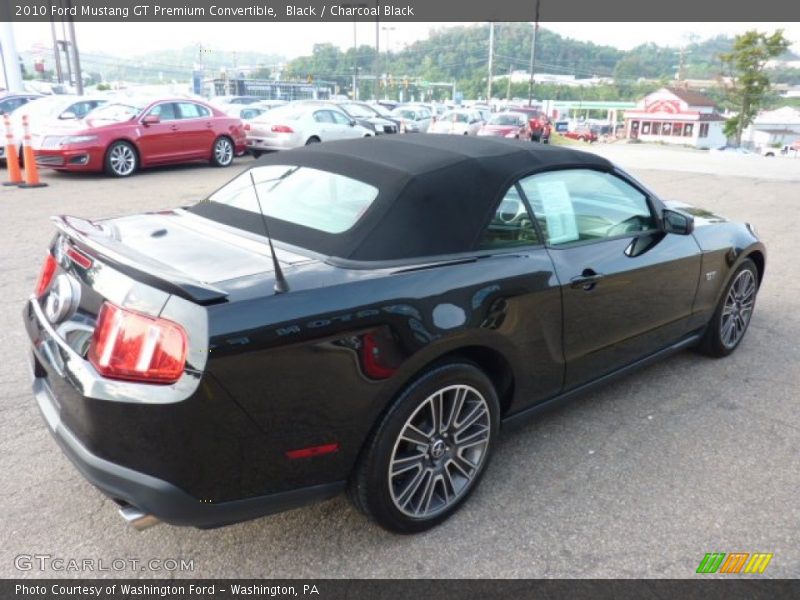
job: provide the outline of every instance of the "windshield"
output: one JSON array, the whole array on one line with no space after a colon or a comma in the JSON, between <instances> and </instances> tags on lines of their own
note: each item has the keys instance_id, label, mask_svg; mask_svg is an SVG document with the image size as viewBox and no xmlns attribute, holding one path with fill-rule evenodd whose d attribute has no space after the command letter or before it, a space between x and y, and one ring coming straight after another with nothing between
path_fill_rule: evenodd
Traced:
<instances>
[{"instance_id":1,"label":"windshield","mask_svg":"<svg viewBox=\"0 0 800 600\"><path fill-rule=\"evenodd\" d=\"M399 116L402 118L412 120L416 120L416 113L414 110L404 109L396 109L392 111L394 115Z\"/></svg>"},{"instance_id":2,"label":"windshield","mask_svg":"<svg viewBox=\"0 0 800 600\"><path fill-rule=\"evenodd\" d=\"M57 115L68 107L70 103L62 98L56 97L48 97L35 100L26 104L24 110L18 112L18 114L26 114L30 116L42 116Z\"/></svg>"},{"instance_id":3,"label":"windshield","mask_svg":"<svg viewBox=\"0 0 800 600\"><path fill-rule=\"evenodd\" d=\"M522 125L524 122L524 116L519 114L509 113L511 114L503 114L493 115L488 122L489 125L512 126Z\"/></svg>"},{"instance_id":4,"label":"windshield","mask_svg":"<svg viewBox=\"0 0 800 600\"><path fill-rule=\"evenodd\" d=\"M259 214L259 207L250 176L251 171L258 187L258 198L265 215L277 219L328 233L341 233L351 228L369 207L378 195L378 189L366 183L341 175L311 168L285 165L269 165L246 171L210 196L207 201L226 205Z\"/></svg>"},{"instance_id":5,"label":"windshield","mask_svg":"<svg viewBox=\"0 0 800 600\"><path fill-rule=\"evenodd\" d=\"M367 107L359 104L351 103L347 103L340 106L350 115L355 117L366 118L370 118L375 117L376 113L372 111Z\"/></svg>"},{"instance_id":6,"label":"windshield","mask_svg":"<svg viewBox=\"0 0 800 600\"><path fill-rule=\"evenodd\" d=\"M390 116L392 115L392 111L388 110L387 108L380 105L371 105L371 107L378 115L383 116Z\"/></svg>"},{"instance_id":7,"label":"windshield","mask_svg":"<svg viewBox=\"0 0 800 600\"><path fill-rule=\"evenodd\" d=\"M95 120L100 120L116 122L121 122L132 119L137 116L143 111L143 107L120 103L112 103L98 108L91 112L91 118Z\"/></svg>"}]
</instances>

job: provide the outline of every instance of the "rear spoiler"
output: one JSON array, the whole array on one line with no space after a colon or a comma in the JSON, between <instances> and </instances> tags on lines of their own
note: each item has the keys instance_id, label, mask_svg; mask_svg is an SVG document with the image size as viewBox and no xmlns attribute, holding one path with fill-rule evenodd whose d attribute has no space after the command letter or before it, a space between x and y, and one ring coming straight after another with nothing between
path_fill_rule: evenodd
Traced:
<instances>
[{"instance_id":1,"label":"rear spoiler","mask_svg":"<svg viewBox=\"0 0 800 600\"><path fill-rule=\"evenodd\" d=\"M121 243L107 230L89 220L63 215L50 217L57 229L82 246L91 253L117 270L142 282L167 292L200 304L211 304L224 301L228 296L227 292L207 283L195 280L165 264L139 253L133 248Z\"/></svg>"}]
</instances>

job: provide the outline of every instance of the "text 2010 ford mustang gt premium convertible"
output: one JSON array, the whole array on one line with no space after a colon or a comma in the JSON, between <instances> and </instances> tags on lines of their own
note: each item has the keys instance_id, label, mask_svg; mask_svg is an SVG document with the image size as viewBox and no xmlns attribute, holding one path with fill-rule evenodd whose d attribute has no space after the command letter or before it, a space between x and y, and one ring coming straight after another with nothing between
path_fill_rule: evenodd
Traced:
<instances>
[{"instance_id":1,"label":"text 2010 ford mustang gt premium convertible","mask_svg":"<svg viewBox=\"0 0 800 600\"><path fill-rule=\"evenodd\" d=\"M157 521L210 528L272 513L347 491L357 506L382 526L397 532L423 531L451 515L474 489L485 470L503 422L522 418L668 353L693 345L711 356L726 356L742 342L765 269L765 249L749 225L734 223L689 206L666 203L603 158L567 149L499 139L438 136L389 136L384 138L328 143L266 157L198 204L177 210L90 222L69 216L54 218L57 230L34 293L23 312L33 351L34 393L46 421L65 453L86 478L121 505L123 515L139 528Z\"/></svg>"}]
</instances>

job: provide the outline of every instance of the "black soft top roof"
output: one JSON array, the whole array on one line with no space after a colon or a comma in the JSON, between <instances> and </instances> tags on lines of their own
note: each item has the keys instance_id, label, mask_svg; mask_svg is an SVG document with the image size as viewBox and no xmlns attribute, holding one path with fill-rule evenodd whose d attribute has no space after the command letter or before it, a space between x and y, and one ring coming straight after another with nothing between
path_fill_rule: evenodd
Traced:
<instances>
[{"instance_id":1,"label":"black soft top roof","mask_svg":"<svg viewBox=\"0 0 800 600\"><path fill-rule=\"evenodd\" d=\"M556 168L581 167L609 170L611 163L599 156L566 148L501 138L446 135L406 134L355 140L328 142L268 155L253 163L253 168L265 165L297 165L338 173L378 187L379 195L364 215L351 229L339 234L331 234L276 219L269 218L270 231L274 238L330 256L359 261L396 260L465 252L474 248L503 195L516 180L529 173ZM264 232L259 217L253 213L210 202L203 202L190 209L200 214L256 233Z\"/></svg>"}]
</instances>

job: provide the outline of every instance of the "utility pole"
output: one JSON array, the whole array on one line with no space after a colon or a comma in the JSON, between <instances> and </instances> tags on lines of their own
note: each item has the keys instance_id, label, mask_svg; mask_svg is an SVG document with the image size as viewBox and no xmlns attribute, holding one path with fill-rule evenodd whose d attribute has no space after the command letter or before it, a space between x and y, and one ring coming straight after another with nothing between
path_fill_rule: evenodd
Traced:
<instances>
[{"instance_id":1,"label":"utility pole","mask_svg":"<svg viewBox=\"0 0 800 600\"><path fill-rule=\"evenodd\" d=\"M353 27L353 85L352 100L359 100L358 79L358 70L359 66L358 61L357 30L357 20L354 20Z\"/></svg>"},{"instance_id":2,"label":"utility pole","mask_svg":"<svg viewBox=\"0 0 800 600\"><path fill-rule=\"evenodd\" d=\"M60 53L54 17L51 17L50 21L51 25L51 33L53 45L54 57L57 80L59 84L63 83L63 76ZM52 7L52 0L49 0L48 4L51 8L50 12L53 14Z\"/></svg>"},{"instance_id":3,"label":"utility pole","mask_svg":"<svg viewBox=\"0 0 800 600\"><path fill-rule=\"evenodd\" d=\"M536 40L539 24L539 18L540 0L536 0L535 17L534 27L532 32L531 47L529 70L529 79L528 102L528 106L532 105L534 80L535 58Z\"/></svg>"},{"instance_id":4,"label":"utility pole","mask_svg":"<svg viewBox=\"0 0 800 600\"><path fill-rule=\"evenodd\" d=\"M69 21L70 43L72 58L74 65L76 84L76 90L78 95L83 95L83 87L82 76L79 53L76 40L74 21L70 16ZM65 4L69 10L72 6L72 0L65 0Z\"/></svg>"},{"instance_id":5,"label":"utility pole","mask_svg":"<svg viewBox=\"0 0 800 600\"><path fill-rule=\"evenodd\" d=\"M376 15L376 27L375 31L376 39L375 45L376 53L374 64L375 78L374 87L375 101L379 100L380 90L380 45L379 41L380 33L380 26L379 17ZM376 13L380 15L380 1L376 0Z\"/></svg>"},{"instance_id":6,"label":"utility pole","mask_svg":"<svg viewBox=\"0 0 800 600\"><path fill-rule=\"evenodd\" d=\"M511 90L512 69L512 65L510 62L508 70L507 86L506 95L506 101L510 100Z\"/></svg>"},{"instance_id":7,"label":"utility pole","mask_svg":"<svg viewBox=\"0 0 800 600\"><path fill-rule=\"evenodd\" d=\"M487 95L487 103L491 103L492 89L493 67L494 43L494 22L490 22L489 45L488 68Z\"/></svg>"}]
</instances>

